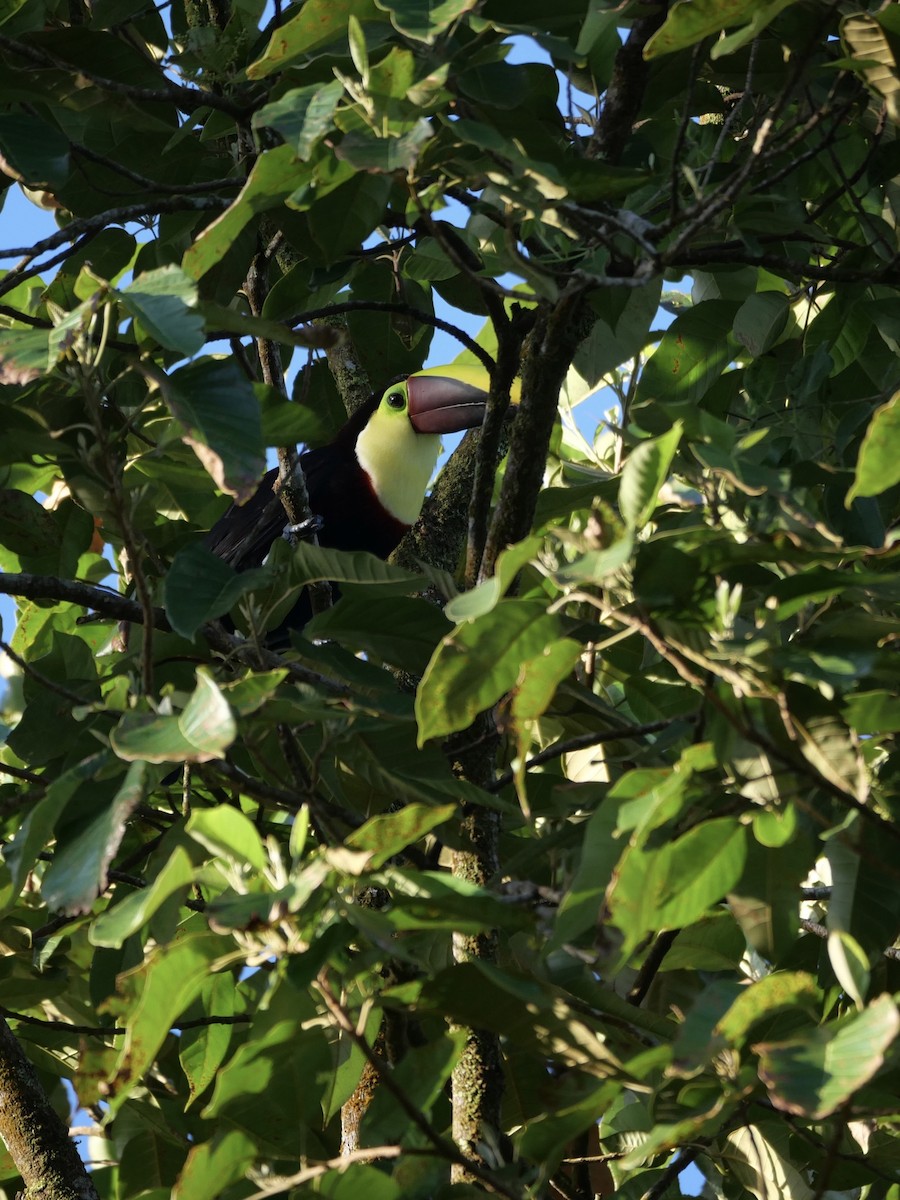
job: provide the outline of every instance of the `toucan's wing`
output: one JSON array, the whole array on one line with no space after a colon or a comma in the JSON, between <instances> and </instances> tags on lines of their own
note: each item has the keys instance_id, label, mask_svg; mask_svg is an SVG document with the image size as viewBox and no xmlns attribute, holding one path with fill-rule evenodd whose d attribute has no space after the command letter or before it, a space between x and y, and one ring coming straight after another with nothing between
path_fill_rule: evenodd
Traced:
<instances>
[{"instance_id":1,"label":"toucan's wing","mask_svg":"<svg viewBox=\"0 0 900 1200\"><path fill-rule=\"evenodd\" d=\"M260 566L268 553L273 542L279 537L287 522L283 506L273 490L278 474L277 468L265 475L254 495L242 506L231 504L208 533L204 541L204 546L238 571Z\"/></svg>"},{"instance_id":2,"label":"toucan's wing","mask_svg":"<svg viewBox=\"0 0 900 1200\"><path fill-rule=\"evenodd\" d=\"M359 464L354 453L336 443L307 451L300 458L307 484L311 511L322 520L323 526L319 534L319 543L324 546L349 551L365 550L385 559L398 543L407 527L385 510L378 498L371 481Z\"/></svg>"}]
</instances>

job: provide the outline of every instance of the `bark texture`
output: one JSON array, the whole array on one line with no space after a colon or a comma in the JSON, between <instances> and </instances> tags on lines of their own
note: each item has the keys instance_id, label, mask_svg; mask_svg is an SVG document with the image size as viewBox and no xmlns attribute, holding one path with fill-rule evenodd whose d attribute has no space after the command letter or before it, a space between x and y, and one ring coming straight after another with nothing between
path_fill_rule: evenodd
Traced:
<instances>
[{"instance_id":1,"label":"bark texture","mask_svg":"<svg viewBox=\"0 0 900 1200\"><path fill-rule=\"evenodd\" d=\"M0 1017L0 1133L26 1185L16 1200L99 1200L96 1190L65 1124L49 1103L34 1069L6 1022Z\"/></svg>"}]
</instances>

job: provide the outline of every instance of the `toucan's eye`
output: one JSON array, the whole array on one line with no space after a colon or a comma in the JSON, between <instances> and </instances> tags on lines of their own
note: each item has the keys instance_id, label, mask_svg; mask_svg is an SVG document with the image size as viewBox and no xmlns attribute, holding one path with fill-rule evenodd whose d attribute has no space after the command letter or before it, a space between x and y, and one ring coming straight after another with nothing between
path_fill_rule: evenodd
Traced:
<instances>
[{"instance_id":1,"label":"toucan's eye","mask_svg":"<svg viewBox=\"0 0 900 1200\"><path fill-rule=\"evenodd\" d=\"M387 403L389 407L395 410L399 410L405 408L405 398L402 392L394 391L388 394L387 399Z\"/></svg>"}]
</instances>

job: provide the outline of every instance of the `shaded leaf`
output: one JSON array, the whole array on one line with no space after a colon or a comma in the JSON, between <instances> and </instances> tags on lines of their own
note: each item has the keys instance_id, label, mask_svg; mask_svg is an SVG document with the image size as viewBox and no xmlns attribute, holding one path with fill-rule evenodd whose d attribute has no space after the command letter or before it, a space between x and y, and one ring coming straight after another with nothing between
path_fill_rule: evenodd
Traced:
<instances>
[{"instance_id":1,"label":"shaded leaf","mask_svg":"<svg viewBox=\"0 0 900 1200\"><path fill-rule=\"evenodd\" d=\"M228 564L201 545L195 543L178 552L173 560L165 579L164 598L166 614L173 629L184 637L192 640L200 627L205 622L228 613L242 596L269 579L263 570L252 570L238 574Z\"/></svg>"},{"instance_id":2,"label":"shaded leaf","mask_svg":"<svg viewBox=\"0 0 900 1200\"><path fill-rule=\"evenodd\" d=\"M204 358L179 369L170 376L165 398L174 416L185 427L184 440L194 451L219 488L241 503L253 494L265 470L265 459L258 402L250 384L235 362Z\"/></svg>"},{"instance_id":3,"label":"shaded leaf","mask_svg":"<svg viewBox=\"0 0 900 1200\"><path fill-rule=\"evenodd\" d=\"M773 1104L783 1111L820 1120L834 1112L875 1075L882 1065L885 1053L900 1032L900 1014L892 997L883 994L862 1012L843 1021L837 1026L820 1028L806 1036L779 1043L766 1043L753 1047L760 1058L759 1070Z\"/></svg>"},{"instance_id":4,"label":"shaded leaf","mask_svg":"<svg viewBox=\"0 0 900 1200\"><path fill-rule=\"evenodd\" d=\"M195 282L178 266L170 265L156 270L142 273L129 285L117 293L122 306L135 318L141 330L153 337L163 346L185 356L192 355L202 348L205 340L202 316L196 311L197 291Z\"/></svg>"},{"instance_id":5,"label":"shaded leaf","mask_svg":"<svg viewBox=\"0 0 900 1200\"><path fill-rule=\"evenodd\" d=\"M265 53L247 68L248 77L255 80L264 78L287 65L301 56L312 56L336 40L346 45L348 22L351 14L361 22L378 19L383 20L373 0L309 0L300 13L274 31Z\"/></svg>"},{"instance_id":6,"label":"shaded leaf","mask_svg":"<svg viewBox=\"0 0 900 1200\"><path fill-rule=\"evenodd\" d=\"M143 800L149 785L147 764L134 761L129 767L124 780L109 805L82 827L74 837L67 836L58 846L53 861L44 878L42 892L51 908L75 914L87 911L107 884L107 870L119 848L130 816Z\"/></svg>"}]
</instances>

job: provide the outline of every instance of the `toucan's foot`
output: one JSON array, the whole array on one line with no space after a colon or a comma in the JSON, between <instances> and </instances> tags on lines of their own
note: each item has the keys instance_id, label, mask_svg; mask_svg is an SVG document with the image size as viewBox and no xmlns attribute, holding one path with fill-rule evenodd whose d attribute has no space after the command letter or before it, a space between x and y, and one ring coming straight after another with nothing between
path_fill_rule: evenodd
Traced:
<instances>
[{"instance_id":1,"label":"toucan's foot","mask_svg":"<svg viewBox=\"0 0 900 1200\"><path fill-rule=\"evenodd\" d=\"M301 540L305 540L319 533L325 524L320 516L314 515L299 523L286 525L281 536L292 545Z\"/></svg>"}]
</instances>

